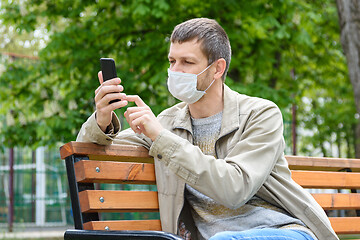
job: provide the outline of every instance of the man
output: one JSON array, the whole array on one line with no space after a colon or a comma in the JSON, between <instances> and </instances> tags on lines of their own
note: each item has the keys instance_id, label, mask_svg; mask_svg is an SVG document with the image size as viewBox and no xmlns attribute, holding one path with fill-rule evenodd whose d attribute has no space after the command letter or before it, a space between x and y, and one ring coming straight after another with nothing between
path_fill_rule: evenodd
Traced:
<instances>
[{"instance_id":1,"label":"man","mask_svg":"<svg viewBox=\"0 0 360 240\"><path fill-rule=\"evenodd\" d=\"M179 234L185 239L318 239L322 240L338 239L331 227L327 217L322 209L311 196L292 180L283 152L284 148L282 116L276 105L269 101L239 94L229 89L224 83L230 62L231 52L228 36L216 21L204 18L190 20L176 26L171 36L171 43L169 53L168 87L171 94L182 102L164 111L157 118L139 96L131 96L124 94L119 77L103 83L101 71L99 77L101 85L95 92L96 111L82 127L77 140L102 144L132 144L144 146L150 150L149 154L154 157L155 163L162 230ZM129 101L135 102L137 106L127 108L125 116L131 128L120 132L120 124L113 110L126 106ZM122 99L118 102L108 103L113 99Z\"/></svg>"}]
</instances>

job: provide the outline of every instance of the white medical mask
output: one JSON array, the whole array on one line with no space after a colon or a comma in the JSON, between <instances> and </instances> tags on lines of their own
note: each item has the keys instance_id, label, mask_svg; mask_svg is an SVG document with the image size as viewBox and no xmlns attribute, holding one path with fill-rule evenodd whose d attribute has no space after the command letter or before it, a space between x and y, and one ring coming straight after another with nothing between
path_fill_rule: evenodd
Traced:
<instances>
[{"instance_id":1,"label":"white medical mask","mask_svg":"<svg viewBox=\"0 0 360 240\"><path fill-rule=\"evenodd\" d=\"M215 80L215 78L208 87L203 91L197 90L197 76L201 75L204 72L210 67L214 64L212 63L201 72L199 74L195 74L179 72L175 72L168 69L168 80L167 82L170 93L176 98L186 103L191 104L197 102L206 92L211 86Z\"/></svg>"}]
</instances>

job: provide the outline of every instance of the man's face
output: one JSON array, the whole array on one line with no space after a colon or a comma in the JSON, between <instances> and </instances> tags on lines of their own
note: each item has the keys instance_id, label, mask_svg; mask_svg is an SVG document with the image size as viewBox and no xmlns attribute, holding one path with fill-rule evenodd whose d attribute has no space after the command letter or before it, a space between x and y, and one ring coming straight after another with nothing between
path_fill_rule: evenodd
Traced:
<instances>
[{"instance_id":1,"label":"man's face","mask_svg":"<svg viewBox=\"0 0 360 240\"><path fill-rule=\"evenodd\" d=\"M171 43L169 52L168 57L170 65L170 70L177 72L181 72L188 73L198 74L208 66L208 61L206 57L203 53L200 48L200 43L195 39L193 40L181 43Z\"/></svg>"},{"instance_id":2,"label":"man's face","mask_svg":"<svg viewBox=\"0 0 360 240\"><path fill-rule=\"evenodd\" d=\"M177 72L182 72L187 73L198 74L204 70L208 65L208 60L204 53L201 50L201 43L194 39L195 40L188 41L181 43L171 43L168 56L169 61L170 65L170 70ZM209 69L198 77L198 84L197 89L201 90L205 89L208 84L206 80L210 77L209 74Z\"/></svg>"}]
</instances>

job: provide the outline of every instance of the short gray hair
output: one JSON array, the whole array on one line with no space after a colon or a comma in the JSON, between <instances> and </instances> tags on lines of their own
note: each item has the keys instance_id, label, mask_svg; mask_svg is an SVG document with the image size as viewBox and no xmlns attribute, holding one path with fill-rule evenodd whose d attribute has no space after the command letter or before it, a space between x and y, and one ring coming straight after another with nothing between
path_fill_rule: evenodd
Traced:
<instances>
[{"instance_id":1,"label":"short gray hair","mask_svg":"<svg viewBox=\"0 0 360 240\"><path fill-rule=\"evenodd\" d=\"M196 19L191 19L180 24L175 27L171 35L170 41L173 43L180 43L196 39L201 42L201 49L205 55L208 59L208 65L219 59L224 58L226 62L226 66L222 79L224 82L230 64L231 58L231 48L230 44L229 39L224 29L215 20L206 18L194 18Z\"/></svg>"}]
</instances>

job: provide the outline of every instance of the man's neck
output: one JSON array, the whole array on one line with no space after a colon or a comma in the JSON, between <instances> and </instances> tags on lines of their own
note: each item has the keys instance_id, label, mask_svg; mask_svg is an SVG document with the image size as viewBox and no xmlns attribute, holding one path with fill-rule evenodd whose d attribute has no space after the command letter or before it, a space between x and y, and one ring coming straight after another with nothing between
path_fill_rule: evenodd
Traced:
<instances>
[{"instance_id":1,"label":"man's neck","mask_svg":"<svg viewBox=\"0 0 360 240\"><path fill-rule=\"evenodd\" d=\"M222 111L224 106L223 99L224 85L220 78L217 82L216 80L213 85L201 99L197 102L189 105L189 109L190 113L191 116L196 119L209 117L214 115Z\"/></svg>"}]
</instances>

